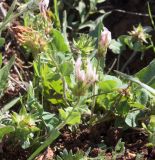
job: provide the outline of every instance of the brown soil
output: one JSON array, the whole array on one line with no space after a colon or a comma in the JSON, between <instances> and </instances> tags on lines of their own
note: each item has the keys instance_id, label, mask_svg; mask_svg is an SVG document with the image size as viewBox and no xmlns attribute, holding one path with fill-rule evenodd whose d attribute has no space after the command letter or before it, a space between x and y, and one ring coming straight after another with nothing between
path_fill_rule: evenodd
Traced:
<instances>
[{"instance_id":1,"label":"brown soil","mask_svg":"<svg viewBox=\"0 0 155 160\"><path fill-rule=\"evenodd\" d=\"M75 153L76 152L80 150L84 151L85 152L89 150L91 148L90 153L89 151L89 156L93 157L97 157L99 153L100 153L104 150L105 154L105 158L106 157L110 159L112 158L112 151L120 138L122 138L122 141L125 142L125 155L120 158L117 159L120 160L135 160L136 156L138 153L144 156L142 160L152 160L155 156L155 148L149 148L145 145L149 142L147 140L148 136L143 130L129 129L125 131L119 128L112 127L111 128L109 124L99 124L92 127L85 126L81 125L77 131L70 131L67 127L62 130L62 134L52 146L51 145L50 154L52 151L52 157L54 157L64 150L64 149L71 150ZM12 144L11 145L10 140L6 139L1 145L1 151L4 153L0 153L0 159L13 160L17 159L22 160L26 160L27 158L30 154L30 150L25 150L21 149L18 145ZM48 153L49 155L48 149L47 151L40 155L39 157L43 156L43 155Z\"/></svg>"},{"instance_id":2,"label":"brown soil","mask_svg":"<svg viewBox=\"0 0 155 160\"><path fill-rule=\"evenodd\" d=\"M55 155L56 155L64 149L71 150L76 153L79 149L80 150L87 152L90 147L91 149L89 156L94 157L96 157L101 151L102 153L102 147L99 146L107 145L105 154L108 158L112 157L111 153L120 138L122 138L122 141L125 142L125 148L126 150L124 156L121 156L123 157L118 159L121 160L125 160L123 159L130 160L134 160L136 156L137 153L143 154L144 158L142 159L148 159L155 158L154 149L148 148L146 147L147 141L147 134L143 131L142 131L131 129L124 131L122 129L113 127L109 127L109 124L105 125L106 124L100 124L89 128L86 126L80 126L80 129L76 132L72 132L68 130L64 130L61 137L58 140L53 146L53 150L55 150Z\"/></svg>"}]
</instances>

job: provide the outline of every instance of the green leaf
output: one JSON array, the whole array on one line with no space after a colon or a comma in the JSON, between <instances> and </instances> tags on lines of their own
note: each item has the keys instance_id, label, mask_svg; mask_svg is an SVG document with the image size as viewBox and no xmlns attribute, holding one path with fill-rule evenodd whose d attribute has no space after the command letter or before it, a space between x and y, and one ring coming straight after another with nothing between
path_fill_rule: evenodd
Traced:
<instances>
[{"instance_id":1,"label":"green leaf","mask_svg":"<svg viewBox=\"0 0 155 160\"><path fill-rule=\"evenodd\" d=\"M150 117L150 121L148 125L148 127L149 131L154 132L155 132L155 115L151 115Z\"/></svg>"},{"instance_id":2,"label":"green leaf","mask_svg":"<svg viewBox=\"0 0 155 160\"><path fill-rule=\"evenodd\" d=\"M0 47L2 47L3 46L5 42L5 38L0 37Z\"/></svg>"},{"instance_id":3,"label":"green leaf","mask_svg":"<svg viewBox=\"0 0 155 160\"><path fill-rule=\"evenodd\" d=\"M119 40L123 45L124 49L126 48L126 44L129 48L133 49L132 36L124 35L122 35L118 38Z\"/></svg>"},{"instance_id":4,"label":"green leaf","mask_svg":"<svg viewBox=\"0 0 155 160\"><path fill-rule=\"evenodd\" d=\"M116 54L119 54L123 51L124 47L123 49L123 44L120 42L113 39L110 44L109 47L112 51L112 52Z\"/></svg>"},{"instance_id":5,"label":"green leaf","mask_svg":"<svg viewBox=\"0 0 155 160\"><path fill-rule=\"evenodd\" d=\"M65 121L67 118L66 124L71 125L79 124L81 120L81 116L80 112L76 111L73 111L72 113L72 107L68 107L66 110L60 109L59 108L59 113L62 120Z\"/></svg>"},{"instance_id":6,"label":"green leaf","mask_svg":"<svg viewBox=\"0 0 155 160\"><path fill-rule=\"evenodd\" d=\"M134 75L138 78L140 78L138 79L144 83L146 83L150 86L154 88L155 88L155 60L153 60L149 65L141 70L137 73Z\"/></svg>"},{"instance_id":7,"label":"green leaf","mask_svg":"<svg viewBox=\"0 0 155 160\"><path fill-rule=\"evenodd\" d=\"M136 127L137 126L136 122L136 118L140 112L139 110L137 111L135 111L129 112L125 120L126 124L131 127Z\"/></svg>"},{"instance_id":8,"label":"green leaf","mask_svg":"<svg viewBox=\"0 0 155 160\"><path fill-rule=\"evenodd\" d=\"M97 6L97 1L95 0L90 0L90 12L96 12L97 9L96 4Z\"/></svg>"},{"instance_id":9,"label":"green leaf","mask_svg":"<svg viewBox=\"0 0 155 160\"><path fill-rule=\"evenodd\" d=\"M60 120L57 118L56 118L55 114L54 114L47 112L43 112L42 117L42 118L44 121L44 122L50 131L52 131L52 129L56 127L59 123Z\"/></svg>"},{"instance_id":10,"label":"green leaf","mask_svg":"<svg viewBox=\"0 0 155 160\"><path fill-rule=\"evenodd\" d=\"M144 105L137 102L133 102L135 103L130 103L130 106L138 109L144 109L146 107Z\"/></svg>"},{"instance_id":11,"label":"green leaf","mask_svg":"<svg viewBox=\"0 0 155 160\"><path fill-rule=\"evenodd\" d=\"M137 97L138 102L141 104L146 105L149 99L149 92L146 90L142 88L141 90L137 91L136 95Z\"/></svg>"},{"instance_id":12,"label":"green leaf","mask_svg":"<svg viewBox=\"0 0 155 160\"><path fill-rule=\"evenodd\" d=\"M133 42L133 50L137 52L144 52L145 50L145 46L143 45L144 44L138 41L137 40L134 44Z\"/></svg>"},{"instance_id":13,"label":"green leaf","mask_svg":"<svg viewBox=\"0 0 155 160\"><path fill-rule=\"evenodd\" d=\"M27 114L27 113L26 109L23 105L22 108L20 110L19 115L22 115L20 116L25 115Z\"/></svg>"},{"instance_id":14,"label":"green leaf","mask_svg":"<svg viewBox=\"0 0 155 160\"><path fill-rule=\"evenodd\" d=\"M12 107L19 101L20 97L13 99L12 101L3 106L3 107L0 111L1 113L5 113L7 111Z\"/></svg>"},{"instance_id":15,"label":"green leaf","mask_svg":"<svg viewBox=\"0 0 155 160\"><path fill-rule=\"evenodd\" d=\"M108 75L104 75L104 80L112 80L116 81L119 86L123 85L122 84L122 81L118 78L115 76Z\"/></svg>"},{"instance_id":16,"label":"green leaf","mask_svg":"<svg viewBox=\"0 0 155 160\"><path fill-rule=\"evenodd\" d=\"M47 99L53 104L56 105L62 103L63 103L63 101L60 97L60 99L56 98L49 98L51 99Z\"/></svg>"},{"instance_id":17,"label":"green leaf","mask_svg":"<svg viewBox=\"0 0 155 160\"><path fill-rule=\"evenodd\" d=\"M11 126L0 126L0 142L2 140L3 136L11 132L15 131L15 128Z\"/></svg>"},{"instance_id":18,"label":"green leaf","mask_svg":"<svg viewBox=\"0 0 155 160\"><path fill-rule=\"evenodd\" d=\"M98 44L98 42L100 38L103 27L103 24L101 20L98 24L98 26L97 24L95 28L91 33L90 31L90 36L93 36L91 37L96 38L96 47Z\"/></svg>"},{"instance_id":19,"label":"green leaf","mask_svg":"<svg viewBox=\"0 0 155 160\"><path fill-rule=\"evenodd\" d=\"M13 15L13 12L17 4L17 0L13 0L13 2L10 7L8 13L7 11L7 15L5 17L4 21L6 21L9 17Z\"/></svg>"},{"instance_id":20,"label":"green leaf","mask_svg":"<svg viewBox=\"0 0 155 160\"><path fill-rule=\"evenodd\" d=\"M104 75L103 81L99 82L99 89L106 93L112 92L117 89L119 89L122 85L122 84L121 80L116 77L108 75L106 75L105 77Z\"/></svg>"},{"instance_id":21,"label":"green leaf","mask_svg":"<svg viewBox=\"0 0 155 160\"><path fill-rule=\"evenodd\" d=\"M117 82L113 80L106 80L108 81L103 81L99 82L99 89L103 91L104 93L108 93L112 92L117 89Z\"/></svg>"},{"instance_id":22,"label":"green leaf","mask_svg":"<svg viewBox=\"0 0 155 160\"><path fill-rule=\"evenodd\" d=\"M61 80L56 80L58 81L52 81L50 84L50 86L54 89L56 93L62 94L63 89L62 82Z\"/></svg>"},{"instance_id":23,"label":"green leaf","mask_svg":"<svg viewBox=\"0 0 155 160\"><path fill-rule=\"evenodd\" d=\"M80 112L75 112L77 111L73 112L72 112L66 123L66 124L71 125L79 124L81 120L81 116Z\"/></svg>"},{"instance_id":24,"label":"green leaf","mask_svg":"<svg viewBox=\"0 0 155 160\"><path fill-rule=\"evenodd\" d=\"M29 138L23 142L21 146L22 146L23 149L26 149L30 147L30 143Z\"/></svg>"},{"instance_id":25,"label":"green leaf","mask_svg":"<svg viewBox=\"0 0 155 160\"><path fill-rule=\"evenodd\" d=\"M115 150L116 158L120 158L120 156L124 155L125 151L125 143L121 141L121 138L117 143L116 147L115 145Z\"/></svg>"},{"instance_id":26,"label":"green leaf","mask_svg":"<svg viewBox=\"0 0 155 160\"><path fill-rule=\"evenodd\" d=\"M82 1L80 1L78 7L76 7L77 11L79 11L80 16L81 20L81 23L83 23L85 19L86 6L84 2Z\"/></svg>"},{"instance_id":27,"label":"green leaf","mask_svg":"<svg viewBox=\"0 0 155 160\"><path fill-rule=\"evenodd\" d=\"M97 0L97 3L102 3L106 1L107 0Z\"/></svg>"},{"instance_id":28,"label":"green leaf","mask_svg":"<svg viewBox=\"0 0 155 160\"><path fill-rule=\"evenodd\" d=\"M128 103L126 99L122 101L118 104L120 105L116 107L118 108L116 108L119 115L127 115L130 109L130 105Z\"/></svg>"},{"instance_id":29,"label":"green leaf","mask_svg":"<svg viewBox=\"0 0 155 160\"><path fill-rule=\"evenodd\" d=\"M67 114L63 109L59 109L59 113L62 120L65 120L67 118Z\"/></svg>"},{"instance_id":30,"label":"green leaf","mask_svg":"<svg viewBox=\"0 0 155 160\"><path fill-rule=\"evenodd\" d=\"M69 52L70 50L69 46L66 42L64 37L63 37L62 33L55 29L52 29L53 41L52 41L57 50L57 51L64 52Z\"/></svg>"},{"instance_id":31,"label":"green leaf","mask_svg":"<svg viewBox=\"0 0 155 160\"><path fill-rule=\"evenodd\" d=\"M96 26L96 23L94 21L90 20L88 21L84 22L86 23L81 23L78 28L80 30L81 30L88 27L91 29L89 30L94 30Z\"/></svg>"},{"instance_id":32,"label":"green leaf","mask_svg":"<svg viewBox=\"0 0 155 160\"><path fill-rule=\"evenodd\" d=\"M70 62L65 62L60 65L60 70L64 77L65 76L69 76L73 71L73 64Z\"/></svg>"},{"instance_id":33,"label":"green leaf","mask_svg":"<svg viewBox=\"0 0 155 160\"><path fill-rule=\"evenodd\" d=\"M52 119L52 118L56 115L49 112L45 112L45 110L42 115L42 119L43 117L44 121L48 121Z\"/></svg>"},{"instance_id":34,"label":"green leaf","mask_svg":"<svg viewBox=\"0 0 155 160\"><path fill-rule=\"evenodd\" d=\"M88 158L84 155L86 154L82 151L78 151L74 154L71 149L69 152L65 149L64 148L63 152L60 152L60 155L57 155L56 160L85 160Z\"/></svg>"},{"instance_id":35,"label":"green leaf","mask_svg":"<svg viewBox=\"0 0 155 160\"><path fill-rule=\"evenodd\" d=\"M15 56L13 56L10 60L7 65L6 65L2 68L0 70L0 95L1 93L5 87L6 87L9 73L9 71L11 68L14 62L15 58Z\"/></svg>"}]
</instances>

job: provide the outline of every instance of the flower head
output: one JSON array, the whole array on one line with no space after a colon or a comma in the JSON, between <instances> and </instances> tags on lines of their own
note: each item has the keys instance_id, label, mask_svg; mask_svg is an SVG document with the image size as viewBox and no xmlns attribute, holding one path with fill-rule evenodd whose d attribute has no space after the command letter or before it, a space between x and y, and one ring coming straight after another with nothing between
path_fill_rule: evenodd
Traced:
<instances>
[{"instance_id":1,"label":"flower head","mask_svg":"<svg viewBox=\"0 0 155 160\"><path fill-rule=\"evenodd\" d=\"M82 61L80 56L75 63L75 77L77 82L75 86L74 85L73 93L78 96L80 96L84 95L88 88L92 85L97 81L98 81L98 76L96 72L96 71L95 67L94 69L89 59L87 59L86 64L85 62L82 66Z\"/></svg>"},{"instance_id":2,"label":"flower head","mask_svg":"<svg viewBox=\"0 0 155 160\"><path fill-rule=\"evenodd\" d=\"M79 57L75 63L75 71L76 79L81 82L83 83L83 85L89 86L96 82L98 79L98 75L96 73L96 69L94 68L93 67L89 59L87 59L87 66L86 71L81 69L82 64L81 57Z\"/></svg>"},{"instance_id":3,"label":"flower head","mask_svg":"<svg viewBox=\"0 0 155 160\"><path fill-rule=\"evenodd\" d=\"M29 27L20 26L17 26L9 28L11 29L12 33L14 33L15 37L20 44L20 45L24 46L29 49L32 53L37 53L44 52L47 46L47 42L45 38L44 38L42 34L41 34L37 31Z\"/></svg>"},{"instance_id":4,"label":"flower head","mask_svg":"<svg viewBox=\"0 0 155 160\"><path fill-rule=\"evenodd\" d=\"M79 81L85 81L85 71L83 70L81 70L82 60L81 62L81 57L79 57L76 62L75 65L75 69L76 79Z\"/></svg>"},{"instance_id":5,"label":"flower head","mask_svg":"<svg viewBox=\"0 0 155 160\"><path fill-rule=\"evenodd\" d=\"M89 59L87 61L87 66L86 77L87 79L86 80L88 84L92 84L96 82L98 79L98 75L96 73L96 69L94 68L93 67Z\"/></svg>"},{"instance_id":6,"label":"flower head","mask_svg":"<svg viewBox=\"0 0 155 160\"><path fill-rule=\"evenodd\" d=\"M133 26L133 30L129 32L128 31L129 35L130 35L134 38L140 41L140 42L144 42L147 43L147 39L150 37L149 34L147 34L143 27L139 24L137 28Z\"/></svg>"},{"instance_id":7,"label":"flower head","mask_svg":"<svg viewBox=\"0 0 155 160\"><path fill-rule=\"evenodd\" d=\"M46 18L46 12L49 5L49 0L41 0L39 3L39 9L41 13L42 13L45 18Z\"/></svg>"}]
</instances>

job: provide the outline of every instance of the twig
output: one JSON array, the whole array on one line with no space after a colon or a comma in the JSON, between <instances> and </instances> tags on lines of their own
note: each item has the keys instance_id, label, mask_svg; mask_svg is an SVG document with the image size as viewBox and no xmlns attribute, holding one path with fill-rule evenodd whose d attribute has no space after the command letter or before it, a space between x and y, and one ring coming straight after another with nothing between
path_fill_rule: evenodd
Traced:
<instances>
[{"instance_id":1,"label":"twig","mask_svg":"<svg viewBox=\"0 0 155 160\"><path fill-rule=\"evenodd\" d=\"M132 54L123 66L121 70L122 73L127 66L132 60L136 55L137 53L135 50Z\"/></svg>"},{"instance_id":2,"label":"twig","mask_svg":"<svg viewBox=\"0 0 155 160\"><path fill-rule=\"evenodd\" d=\"M116 11L117 12L121 12L121 13L133 15L138 16L150 17L150 15L145 13L141 13L129 11L122 10L118 9L114 9L112 12ZM155 15L152 15L152 17L155 17Z\"/></svg>"},{"instance_id":3,"label":"twig","mask_svg":"<svg viewBox=\"0 0 155 160\"><path fill-rule=\"evenodd\" d=\"M111 72L115 65L117 61L116 57L114 61L112 64L107 73L108 74Z\"/></svg>"},{"instance_id":4,"label":"twig","mask_svg":"<svg viewBox=\"0 0 155 160\"><path fill-rule=\"evenodd\" d=\"M153 19L153 15L152 15L150 6L149 2L147 3L149 16L154 30L155 30L155 24Z\"/></svg>"},{"instance_id":5,"label":"twig","mask_svg":"<svg viewBox=\"0 0 155 160\"><path fill-rule=\"evenodd\" d=\"M104 92L102 93L95 94L87 98L88 99L98 96L110 93L112 92Z\"/></svg>"},{"instance_id":6,"label":"twig","mask_svg":"<svg viewBox=\"0 0 155 160\"><path fill-rule=\"evenodd\" d=\"M5 45L5 51L8 51L10 46L11 46L11 41Z\"/></svg>"},{"instance_id":7,"label":"twig","mask_svg":"<svg viewBox=\"0 0 155 160\"><path fill-rule=\"evenodd\" d=\"M23 82L23 79L17 67L14 65L14 68L19 77L22 82Z\"/></svg>"},{"instance_id":8,"label":"twig","mask_svg":"<svg viewBox=\"0 0 155 160\"><path fill-rule=\"evenodd\" d=\"M20 87L24 89L26 91L27 90L24 86L23 88L24 84L23 83L14 79L13 77L9 76L9 78L17 84L21 86Z\"/></svg>"},{"instance_id":9,"label":"twig","mask_svg":"<svg viewBox=\"0 0 155 160\"><path fill-rule=\"evenodd\" d=\"M121 54L119 54L117 60L117 70L119 70L120 62L120 58Z\"/></svg>"}]
</instances>

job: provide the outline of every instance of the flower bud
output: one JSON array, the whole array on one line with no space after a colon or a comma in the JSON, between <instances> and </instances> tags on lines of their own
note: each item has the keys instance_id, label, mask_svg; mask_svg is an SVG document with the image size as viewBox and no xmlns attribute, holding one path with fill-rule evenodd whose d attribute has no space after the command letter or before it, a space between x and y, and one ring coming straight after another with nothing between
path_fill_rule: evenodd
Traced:
<instances>
[{"instance_id":1,"label":"flower bud","mask_svg":"<svg viewBox=\"0 0 155 160\"><path fill-rule=\"evenodd\" d=\"M102 46L109 46L110 43L112 38L111 37L111 32L105 27L104 26L104 30L101 34L101 37L100 42Z\"/></svg>"},{"instance_id":2,"label":"flower bud","mask_svg":"<svg viewBox=\"0 0 155 160\"><path fill-rule=\"evenodd\" d=\"M111 38L111 33L106 27L102 28L104 29L102 33L101 34L100 41L99 39L98 49L99 55L105 55L107 51L107 49L111 41L112 37Z\"/></svg>"}]
</instances>

